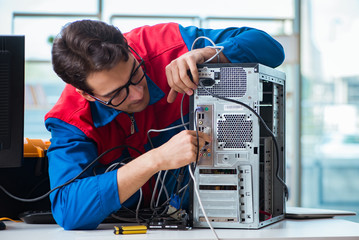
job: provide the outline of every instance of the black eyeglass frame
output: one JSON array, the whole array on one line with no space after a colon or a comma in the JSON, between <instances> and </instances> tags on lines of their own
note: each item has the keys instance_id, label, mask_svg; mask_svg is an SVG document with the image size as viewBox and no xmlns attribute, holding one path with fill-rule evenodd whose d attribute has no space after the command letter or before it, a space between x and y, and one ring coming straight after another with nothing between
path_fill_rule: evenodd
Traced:
<instances>
[{"instance_id":1,"label":"black eyeglass frame","mask_svg":"<svg viewBox=\"0 0 359 240\"><path fill-rule=\"evenodd\" d=\"M135 51L132 47L128 46L140 59L141 60L139 64L136 68L137 69L133 70L135 66L136 62L134 62L134 66L133 66L131 74L129 79L127 83L123 86L119 87L109 101L105 101L98 98L89 93L86 93L90 96L103 104L108 105L115 107L117 107L123 103L127 98L129 94L129 86L132 85L136 85L140 83L145 77L146 69L145 63L141 56ZM112 103L113 99L115 99L123 89L126 89L126 95L124 99L118 104L114 104ZM143 71L143 75L136 83L132 82L132 78L134 75L142 65L144 66Z\"/></svg>"}]
</instances>

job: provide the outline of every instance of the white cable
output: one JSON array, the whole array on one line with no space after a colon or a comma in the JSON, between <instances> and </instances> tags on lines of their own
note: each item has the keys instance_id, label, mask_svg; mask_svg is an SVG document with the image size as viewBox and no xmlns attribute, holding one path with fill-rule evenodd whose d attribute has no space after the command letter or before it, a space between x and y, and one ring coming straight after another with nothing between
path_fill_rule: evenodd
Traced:
<instances>
[{"instance_id":1,"label":"white cable","mask_svg":"<svg viewBox=\"0 0 359 240\"><path fill-rule=\"evenodd\" d=\"M198 201L199 204L203 214L206 220L206 221L210 228L212 232L215 236L216 239L219 240L219 238L213 227L210 222L205 211L201 200L199 194L197 187L197 183L194 176L190 165L188 165L189 172L191 177L193 181L193 184L194 188Z\"/></svg>"},{"instance_id":2,"label":"white cable","mask_svg":"<svg viewBox=\"0 0 359 240\"><path fill-rule=\"evenodd\" d=\"M213 46L217 46L216 45L210 38L204 36L200 36L196 38L192 44L191 49L192 50L193 50L195 43L200 39L205 39L209 41Z\"/></svg>"},{"instance_id":3,"label":"white cable","mask_svg":"<svg viewBox=\"0 0 359 240\"><path fill-rule=\"evenodd\" d=\"M190 165L190 163L188 166L190 175L193 181L193 187L197 197L198 201L199 204L206 221L217 240L219 240L219 238L214 229L208 218L202 203L197 187L197 183L196 181ZM198 137L197 120L198 122L197 115L198 117L197 113L198 107L195 111L194 126L195 131L196 129L197 135L197 140L198 142ZM198 148L197 157L196 159L198 160L198 153L200 149Z\"/></svg>"},{"instance_id":4,"label":"white cable","mask_svg":"<svg viewBox=\"0 0 359 240\"><path fill-rule=\"evenodd\" d=\"M163 129L150 129L148 132L148 133L153 132L162 132L171 130L181 127L183 127L190 124L189 123L188 121L187 123L185 123L175 126Z\"/></svg>"},{"instance_id":5,"label":"white cable","mask_svg":"<svg viewBox=\"0 0 359 240\"><path fill-rule=\"evenodd\" d=\"M157 177L153 192L152 193L151 201L150 204L150 208L154 211L155 211L155 207L157 207L157 205L153 206L154 204L154 200L156 193L159 182L162 184L161 189L163 188L167 198L168 199L170 198L166 187L163 180L161 176L162 172L162 170L158 172L158 177ZM164 176L167 174L168 170L166 170ZM157 197L158 197L159 200L160 195L160 193Z\"/></svg>"},{"instance_id":6,"label":"white cable","mask_svg":"<svg viewBox=\"0 0 359 240\"><path fill-rule=\"evenodd\" d=\"M168 170L166 170L164 174L163 178L161 182L162 184L158 194L157 200L155 205L157 208L159 203L160 197L161 195L164 188L165 188L165 190L167 193L166 196L168 200L169 197L168 192L166 190L166 188L164 183L166 176L168 172Z\"/></svg>"},{"instance_id":7,"label":"white cable","mask_svg":"<svg viewBox=\"0 0 359 240\"><path fill-rule=\"evenodd\" d=\"M224 47L222 46L207 46L208 48L212 48L216 50L216 54L215 54L210 58L205 61L205 63L207 63L211 61L217 56L218 56L218 64L219 62L219 55L224 49Z\"/></svg>"},{"instance_id":8,"label":"white cable","mask_svg":"<svg viewBox=\"0 0 359 240\"><path fill-rule=\"evenodd\" d=\"M136 220L140 225L139 216L139 211L142 199L143 194L142 189L143 188L138 189L140 190L140 194L138 203L136 209Z\"/></svg>"},{"instance_id":9,"label":"white cable","mask_svg":"<svg viewBox=\"0 0 359 240\"><path fill-rule=\"evenodd\" d=\"M161 188L163 188L167 199L170 198L168 192L167 187L165 185L164 181L167 174L169 170L166 170L163 178L164 179L160 178L161 185L162 184ZM159 194L158 196L160 196Z\"/></svg>"},{"instance_id":10,"label":"white cable","mask_svg":"<svg viewBox=\"0 0 359 240\"><path fill-rule=\"evenodd\" d=\"M218 56L218 63L219 61L219 55L224 49L224 47L222 46L218 46L209 38L205 36L200 36L196 38L192 44L191 48L191 52L194 48L194 46L196 42L200 39L205 39L209 41L212 45L213 46L208 46L206 47L214 48L216 51L216 55L215 53L212 57L205 61L205 63L207 63L211 61L217 56Z\"/></svg>"},{"instance_id":11,"label":"white cable","mask_svg":"<svg viewBox=\"0 0 359 240\"><path fill-rule=\"evenodd\" d=\"M139 189L140 193L140 194L136 209L136 220L139 224L140 223L139 220L139 211L142 199L143 194L142 192L142 188ZM120 165L124 166L125 164L121 162L116 162L118 163L115 163L109 166L105 171L105 173L106 173L113 170L119 165ZM119 220L121 220L120 218Z\"/></svg>"},{"instance_id":12,"label":"white cable","mask_svg":"<svg viewBox=\"0 0 359 240\"><path fill-rule=\"evenodd\" d=\"M188 182L186 185L181 188L178 192L179 193L180 193L186 189L189 185Z\"/></svg>"},{"instance_id":13,"label":"white cable","mask_svg":"<svg viewBox=\"0 0 359 240\"><path fill-rule=\"evenodd\" d=\"M120 163L121 162L117 162L113 164L108 167L105 171L105 173L109 172L115 169Z\"/></svg>"},{"instance_id":14,"label":"white cable","mask_svg":"<svg viewBox=\"0 0 359 240\"><path fill-rule=\"evenodd\" d=\"M159 180L160 176L161 176L162 170L158 172L158 176L156 180L156 181L152 194L150 203L150 207L153 211L155 210L153 205L155 194L156 193Z\"/></svg>"},{"instance_id":15,"label":"white cable","mask_svg":"<svg viewBox=\"0 0 359 240\"><path fill-rule=\"evenodd\" d=\"M162 132L171 130L181 127L186 127L184 126L189 125L189 122L185 123L183 123L183 124L167 128L163 129L152 129L148 130L147 135L149 142L152 148L154 148L153 144L150 137L150 133L153 132Z\"/></svg>"}]
</instances>

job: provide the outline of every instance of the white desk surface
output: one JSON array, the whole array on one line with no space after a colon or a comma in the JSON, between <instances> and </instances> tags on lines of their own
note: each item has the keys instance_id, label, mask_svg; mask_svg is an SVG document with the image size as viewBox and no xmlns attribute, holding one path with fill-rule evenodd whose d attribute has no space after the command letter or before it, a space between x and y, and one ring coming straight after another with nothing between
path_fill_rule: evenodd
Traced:
<instances>
[{"instance_id":1,"label":"white desk surface","mask_svg":"<svg viewBox=\"0 0 359 240\"><path fill-rule=\"evenodd\" d=\"M115 235L113 232L113 224L101 224L97 230L83 231L66 231L56 224L45 225L17 223L6 221L7 229L0 231L0 240L44 240L112 240L127 239L131 240L146 239L159 239L168 240L191 239L201 240L210 239L215 239L213 233L208 229L194 229L181 231L179 230L149 230L146 234L126 235ZM234 229L216 229L217 234L221 240L244 239L253 239L257 240L261 239L274 239L278 240L285 239L295 240L308 239L313 239L317 240L326 239L333 239L359 240L359 223L334 218L334 219L298 220L291 220L287 219L270 225L258 230Z\"/></svg>"}]
</instances>

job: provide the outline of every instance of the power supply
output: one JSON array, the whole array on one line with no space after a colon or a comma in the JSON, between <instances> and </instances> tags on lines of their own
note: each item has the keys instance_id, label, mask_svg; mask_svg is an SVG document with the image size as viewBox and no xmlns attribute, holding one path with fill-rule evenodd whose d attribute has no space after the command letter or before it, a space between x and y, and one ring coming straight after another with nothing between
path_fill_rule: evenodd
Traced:
<instances>
[{"instance_id":1,"label":"power supply","mask_svg":"<svg viewBox=\"0 0 359 240\"><path fill-rule=\"evenodd\" d=\"M240 228L257 229L280 220L284 218L285 208L286 187L284 182L285 172L285 73L257 63L221 63L198 65L200 84L190 99L190 127L211 135L212 141L200 150L198 162L193 170L196 184L192 184L190 217L194 227L209 227L199 203L200 200L209 220L214 228ZM199 192L200 199L194 194L195 189Z\"/></svg>"}]
</instances>

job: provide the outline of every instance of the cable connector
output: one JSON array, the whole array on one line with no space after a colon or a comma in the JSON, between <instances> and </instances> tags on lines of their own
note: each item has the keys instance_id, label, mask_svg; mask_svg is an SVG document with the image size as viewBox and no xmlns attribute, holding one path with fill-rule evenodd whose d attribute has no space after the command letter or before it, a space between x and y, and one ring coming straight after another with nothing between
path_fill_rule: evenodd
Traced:
<instances>
[{"instance_id":1,"label":"cable connector","mask_svg":"<svg viewBox=\"0 0 359 240\"><path fill-rule=\"evenodd\" d=\"M172 194L171 197L171 199L169 203L169 207L167 213L168 215L177 220L186 222L187 214L185 210L180 209L181 205L181 200L177 194Z\"/></svg>"},{"instance_id":2,"label":"cable connector","mask_svg":"<svg viewBox=\"0 0 359 240\"><path fill-rule=\"evenodd\" d=\"M198 106L195 111L202 112L204 112L204 108L200 106Z\"/></svg>"},{"instance_id":3,"label":"cable connector","mask_svg":"<svg viewBox=\"0 0 359 240\"><path fill-rule=\"evenodd\" d=\"M208 87L212 86L217 82L213 79L211 78L201 78L200 81L203 85L203 86Z\"/></svg>"},{"instance_id":4,"label":"cable connector","mask_svg":"<svg viewBox=\"0 0 359 240\"><path fill-rule=\"evenodd\" d=\"M176 210L180 208L180 204L181 200L178 195L173 195L172 194L171 199L169 204L176 209Z\"/></svg>"}]
</instances>

